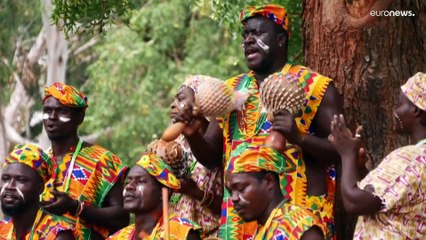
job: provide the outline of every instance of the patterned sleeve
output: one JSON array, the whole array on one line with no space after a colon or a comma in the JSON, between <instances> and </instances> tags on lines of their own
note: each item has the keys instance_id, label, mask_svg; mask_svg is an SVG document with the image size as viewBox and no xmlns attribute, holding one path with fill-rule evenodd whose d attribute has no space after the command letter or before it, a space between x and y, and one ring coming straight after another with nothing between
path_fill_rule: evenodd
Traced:
<instances>
[{"instance_id":1,"label":"patterned sleeve","mask_svg":"<svg viewBox=\"0 0 426 240\"><path fill-rule=\"evenodd\" d=\"M407 205L410 200L410 196L413 196L421 183L421 171L424 171L425 157L425 150L417 146L413 145L400 148L389 154L376 169L372 170L362 181L358 183L358 187L364 190L369 191L366 187L370 185L373 189L373 194L381 199L383 207L380 211L386 212L399 206Z\"/></svg>"}]
</instances>

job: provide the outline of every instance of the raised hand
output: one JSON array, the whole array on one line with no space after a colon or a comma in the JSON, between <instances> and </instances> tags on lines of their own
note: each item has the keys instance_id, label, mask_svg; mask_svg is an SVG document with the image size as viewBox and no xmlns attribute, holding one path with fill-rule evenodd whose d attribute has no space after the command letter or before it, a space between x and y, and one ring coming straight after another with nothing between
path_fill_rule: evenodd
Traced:
<instances>
[{"instance_id":1,"label":"raised hand","mask_svg":"<svg viewBox=\"0 0 426 240\"><path fill-rule=\"evenodd\" d=\"M358 127L355 135L348 129L346 125L345 120L342 114L338 115L334 115L333 119L331 123L331 134L328 138L342 158L350 156L357 156L361 152L362 154L361 147L361 139L362 126ZM361 162L365 159L359 159Z\"/></svg>"},{"instance_id":2,"label":"raised hand","mask_svg":"<svg viewBox=\"0 0 426 240\"><path fill-rule=\"evenodd\" d=\"M64 192L60 192L54 189L53 194L55 197L55 201L50 203L51 202L48 202L42 203L42 207L47 211L54 214L58 215L62 215L68 212L72 214L74 214L76 210L78 205L78 201L73 199Z\"/></svg>"}]
</instances>

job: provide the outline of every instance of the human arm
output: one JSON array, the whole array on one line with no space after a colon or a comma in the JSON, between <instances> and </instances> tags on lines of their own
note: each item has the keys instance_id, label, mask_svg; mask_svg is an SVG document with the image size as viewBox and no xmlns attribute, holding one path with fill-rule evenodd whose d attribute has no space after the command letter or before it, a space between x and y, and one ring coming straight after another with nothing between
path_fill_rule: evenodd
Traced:
<instances>
[{"instance_id":1,"label":"human arm","mask_svg":"<svg viewBox=\"0 0 426 240\"><path fill-rule=\"evenodd\" d=\"M217 196L213 191L207 190L204 191L199 188L194 181L190 178L186 179L179 179L179 180L181 184L181 188L177 191L181 193L189 196L200 202L204 200L207 204L207 205L204 206L208 208L215 214L220 216L221 210L222 198L221 196ZM209 203L208 205L209 201L211 201L210 205ZM206 198L208 199L203 199Z\"/></svg>"},{"instance_id":2,"label":"human arm","mask_svg":"<svg viewBox=\"0 0 426 240\"><path fill-rule=\"evenodd\" d=\"M358 163L358 154L361 144L360 138L353 137L351 131L347 127L343 115L335 115L331 124L332 135L330 140L342 158L342 167L341 190L342 198L345 209L349 214L364 215L373 214L380 210L382 206L381 199L377 197L373 194L374 190L372 187L367 188L368 191L359 188L357 184L359 180ZM357 133L361 130L358 127Z\"/></svg>"},{"instance_id":3,"label":"human arm","mask_svg":"<svg viewBox=\"0 0 426 240\"><path fill-rule=\"evenodd\" d=\"M62 231L57 234L56 239L57 240L75 240L75 238L71 230L64 230L66 231Z\"/></svg>"},{"instance_id":4,"label":"human arm","mask_svg":"<svg viewBox=\"0 0 426 240\"><path fill-rule=\"evenodd\" d=\"M304 232L300 239L303 240L322 240L324 239L323 235L321 231L317 226L314 226L308 229L308 230Z\"/></svg>"},{"instance_id":5,"label":"human arm","mask_svg":"<svg viewBox=\"0 0 426 240\"><path fill-rule=\"evenodd\" d=\"M223 141L223 137L222 132L216 120L212 119L210 123L204 117L197 114L193 107L195 103L189 99L186 99L180 103L173 103L171 107L170 117L173 119L173 122L181 122L185 123L185 127L182 133L190 146L192 152L197 160L208 169L214 169L221 166L222 161Z\"/></svg>"},{"instance_id":6,"label":"human arm","mask_svg":"<svg viewBox=\"0 0 426 240\"><path fill-rule=\"evenodd\" d=\"M123 199L122 195L123 187L121 183L117 182L111 189L105 199L102 208L98 208L91 206L85 204L79 217L83 218L88 222L107 228L112 233L128 225L129 221L129 214L123 210ZM49 212L58 215L62 215L68 212L75 215L80 203L63 192L53 191L56 201L48 204L44 206L44 209ZM104 220L108 218L108 222Z\"/></svg>"},{"instance_id":7,"label":"human arm","mask_svg":"<svg viewBox=\"0 0 426 240\"><path fill-rule=\"evenodd\" d=\"M294 119L294 116L285 110L281 110L274 113L273 130L281 132L290 143L295 144L301 147L303 151L308 153L317 160L324 161L325 165L333 164L339 161L340 159L339 155L327 138L330 133L330 123L334 115L342 113L343 109L342 98L333 84L329 84L325 92L319 108L312 123L314 125L315 133L314 135L305 135L300 132Z\"/></svg>"},{"instance_id":8,"label":"human arm","mask_svg":"<svg viewBox=\"0 0 426 240\"><path fill-rule=\"evenodd\" d=\"M194 230L190 230L188 233L187 238L187 240L201 240L201 238L198 233Z\"/></svg>"}]
</instances>

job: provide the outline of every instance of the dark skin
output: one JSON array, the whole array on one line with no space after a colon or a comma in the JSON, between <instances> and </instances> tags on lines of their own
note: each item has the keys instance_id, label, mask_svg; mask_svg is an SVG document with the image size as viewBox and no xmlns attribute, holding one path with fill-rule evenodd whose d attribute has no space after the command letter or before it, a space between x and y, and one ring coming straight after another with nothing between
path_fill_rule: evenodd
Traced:
<instances>
[{"instance_id":1,"label":"dark skin","mask_svg":"<svg viewBox=\"0 0 426 240\"><path fill-rule=\"evenodd\" d=\"M142 237L149 237L162 216L162 189L164 186L159 182L144 169L136 164L129 173L127 177L124 196L124 209L129 212L135 214L135 233L134 240L139 239ZM195 231L192 230L188 233L187 240L194 240L201 239Z\"/></svg>"},{"instance_id":2,"label":"dark skin","mask_svg":"<svg viewBox=\"0 0 426 240\"><path fill-rule=\"evenodd\" d=\"M357 171L357 164L358 154L361 144L361 140L353 135L351 131L347 127L343 115L335 115L331 124L332 132L330 140L336 148L342 159L342 179L341 184L342 194L342 198L345 209L348 213L359 215L371 215L377 213L382 207L381 199L373 195L374 189L371 185L367 185L366 190L358 188L357 183L360 179L359 171ZM397 107L394 111L401 119L403 126L401 127L398 122L394 125L398 134L404 134L409 136L414 143L426 138L426 126L421 123L422 119L426 119L426 113L422 111L412 103L401 93L399 96L399 103ZM358 127L355 133L361 134L362 127Z\"/></svg>"},{"instance_id":3,"label":"dark skin","mask_svg":"<svg viewBox=\"0 0 426 240\"><path fill-rule=\"evenodd\" d=\"M260 225L265 225L273 210L284 200L277 177L270 173L266 173L262 179L255 178L251 173L232 173L226 172L225 175L227 189L231 195L231 199L237 212L246 222L255 221ZM314 226L309 229L302 235L301 239L323 240L323 236L320 229ZM259 196L263 196L260 199Z\"/></svg>"},{"instance_id":4,"label":"dark skin","mask_svg":"<svg viewBox=\"0 0 426 240\"><path fill-rule=\"evenodd\" d=\"M48 118L43 120L44 126L52 144L52 149L55 161L59 164L65 155L69 153L71 148L75 148L78 142L77 128L84 121L84 111L79 110L67 107L63 105L53 97L49 97L44 101L43 108L43 113L48 114ZM129 214L123 210L123 199L122 195L123 187L122 183L118 181L109 191L105 198L101 208L85 205L80 217L84 219L89 223L95 224L107 228L112 233L128 225L129 221ZM55 201L51 203L43 203L45 210L58 215L62 215L68 212L75 213L79 203L66 193L55 190L53 193L55 197ZM71 119L67 122L60 121L60 117ZM91 144L84 142L82 147L90 147ZM106 218L110 221L105 221Z\"/></svg>"},{"instance_id":5,"label":"dark skin","mask_svg":"<svg viewBox=\"0 0 426 240\"><path fill-rule=\"evenodd\" d=\"M302 148L306 165L306 171L308 182L307 195L323 195L326 191L326 187L324 174L327 167L340 161L339 155L327 138L330 133L330 123L334 115L342 113L343 109L342 99L337 90L333 84L329 84L324 95L320 106L312 123L315 130L314 134L303 136L298 129L293 116L284 110L274 112L273 130L281 133L290 143L298 145ZM287 34L279 31L275 23L263 17L252 17L245 22L243 30L243 41L245 48L244 52L249 69L253 70L259 87L266 77L273 73L281 70L287 62ZM196 123L200 117L194 115L190 110L175 117L175 121L187 122L186 128L183 133L191 147L191 149L196 158L205 166L211 169L222 166L223 140L223 133L216 121L212 120L204 135L199 132ZM270 47L268 52L262 50L256 43L256 39L260 40Z\"/></svg>"},{"instance_id":6,"label":"dark skin","mask_svg":"<svg viewBox=\"0 0 426 240\"><path fill-rule=\"evenodd\" d=\"M175 97L175 101L171 105L171 109L170 116L173 120L177 114L182 110L180 106L182 102L183 103L190 102L194 102L195 98L194 93L192 89L188 87L184 87L177 93ZM183 178L179 180L181 184L181 188L176 191L189 196L199 201L202 201L204 194L203 190L198 187L192 178L188 177L189 178ZM211 205L207 207L215 213L215 214L220 215L221 211L222 198L216 196L213 201ZM200 131L205 132L207 127L209 123L205 118L200 118L196 124L201 124ZM184 104L183 107L190 106ZM214 195L216 193L210 192Z\"/></svg>"},{"instance_id":7,"label":"dark skin","mask_svg":"<svg viewBox=\"0 0 426 240\"><path fill-rule=\"evenodd\" d=\"M35 170L24 164L15 163L13 164L8 164L3 170L0 186L1 189L5 184L9 184L5 188L4 193L1 197L2 208L12 210L12 212L8 212L11 217L14 224L14 228L16 239L24 239L26 235L30 233L33 226L38 211L40 207L38 199L40 194L44 191L44 186L43 181ZM75 239L72 231L66 230L68 231L61 231L56 237L57 240L73 240ZM25 200L21 198L16 189L20 189L24 196ZM18 211L13 211L12 209L16 209L18 206L22 210Z\"/></svg>"}]
</instances>

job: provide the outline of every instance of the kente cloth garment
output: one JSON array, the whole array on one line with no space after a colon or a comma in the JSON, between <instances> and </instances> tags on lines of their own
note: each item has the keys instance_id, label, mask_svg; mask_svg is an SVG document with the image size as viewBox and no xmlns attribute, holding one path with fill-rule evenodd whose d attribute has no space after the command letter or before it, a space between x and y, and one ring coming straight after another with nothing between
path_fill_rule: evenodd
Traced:
<instances>
[{"instance_id":1,"label":"kente cloth garment","mask_svg":"<svg viewBox=\"0 0 426 240\"><path fill-rule=\"evenodd\" d=\"M146 170L150 175L154 177L162 184L168 187L168 188L175 189L175 190L180 188L180 183L177 179L177 178L172 172L172 170L170 166L166 163L158 156L152 153L148 154L143 154L140 159L136 164L136 165L140 166Z\"/></svg>"},{"instance_id":2,"label":"kente cloth garment","mask_svg":"<svg viewBox=\"0 0 426 240\"><path fill-rule=\"evenodd\" d=\"M424 111L426 111L426 74L420 72L408 79L408 80L405 84L401 86L401 89L403 93L407 96L407 98L419 108Z\"/></svg>"},{"instance_id":3,"label":"kente cloth garment","mask_svg":"<svg viewBox=\"0 0 426 240\"><path fill-rule=\"evenodd\" d=\"M43 180L45 183L52 176L53 172L53 165L51 160L49 156L41 149L34 145L30 144L24 145L16 145L13 151L6 157L5 162L3 168L8 164L19 163L24 164L34 169Z\"/></svg>"},{"instance_id":4,"label":"kente cloth garment","mask_svg":"<svg viewBox=\"0 0 426 240\"><path fill-rule=\"evenodd\" d=\"M65 186L69 180L69 188L66 192L72 198L85 203L86 205L100 208L104 202L105 198L113 186L118 182L123 182L128 168L121 161L118 157L109 151L102 147L97 145L87 147L83 147L76 157L75 163L73 167L71 176L67 178L67 172L72 160L73 152L67 153L59 164L55 162L55 168L57 172L46 184L45 190L42 196L44 201L54 202L53 197L50 192L54 188L55 178L57 183L61 183ZM99 226L90 224L84 220L67 213L63 215L66 220L74 226L74 234L77 239L89 239L92 234L92 228L105 237L109 236L108 230ZM64 186L55 186L58 190L63 190ZM48 152L53 160L52 151Z\"/></svg>"},{"instance_id":5,"label":"kente cloth garment","mask_svg":"<svg viewBox=\"0 0 426 240\"><path fill-rule=\"evenodd\" d=\"M217 237L218 235L219 223L220 215L214 213L206 206L201 206L201 202L191 197L177 192L172 194L169 211L170 213L192 221L202 227L201 232L201 237ZM213 193L216 199L223 199L223 178L221 169L213 170L209 170L197 161L190 150L189 147L185 146L185 139L182 134L177 140L182 146L187 153L190 169L190 178L195 182L199 189Z\"/></svg>"},{"instance_id":6,"label":"kente cloth garment","mask_svg":"<svg viewBox=\"0 0 426 240\"><path fill-rule=\"evenodd\" d=\"M258 145L251 145L243 141L232 153L230 159L227 164L226 171L233 173L255 172L268 171L279 173L283 172L284 168L285 160L279 152L272 148L264 146Z\"/></svg>"},{"instance_id":7,"label":"kente cloth garment","mask_svg":"<svg viewBox=\"0 0 426 240\"><path fill-rule=\"evenodd\" d=\"M402 147L392 152L384 158L382 162L363 179L358 185L362 189L369 191L367 186L371 186L374 190L373 194L381 199L382 203L382 209L372 216L360 216L355 229L354 239L425 239L426 233L426 149L425 142L424 144L413 145Z\"/></svg>"},{"instance_id":8,"label":"kente cloth garment","mask_svg":"<svg viewBox=\"0 0 426 240\"><path fill-rule=\"evenodd\" d=\"M266 119L267 113L260 105L259 96L259 87L252 71L227 80L226 84L236 91L246 92L248 96L243 109L234 111L221 118L216 118L223 131L224 139L224 149L223 166L226 166L230 158L231 154L241 143L245 142L254 145L262 145L271 130L272 124ZM321 218L321 215L328 217L322 219L330 226L328 230L332 230L333 220L333 208L335 188L335 179L336 173L333 167L325 173L327 181L327 194L324 196L315 196L315 198L322 198L323 200L313 202L322 202L323 205L314 207L309 204L314 201L307 201L306 190L307 178L306 180L305 166L301 149L295 145L287 143L285 150L282 154L286 160L284 170L280 175L280 183L283 194L289 203L310 209ZM281 71L283 74L290 73L294 75L299 79L299 83L305 91L306 102L304 104L302 116L295 118L299 131L306 134L315 134L315 130L311 124L319 107L328 85L332 80L317 73L303 66L293 66L290 64L286 64ZM253 235L256 228L255 223L245 223L243 226L243 221L233 209L233 205L228 191L224 190L224 200L222 206L220 237L224 239L245 239ZM333 232L328 232L327 236L333 235ZM327 210L331 212L322 213Z\"/></svg>"},{"instance_id":9,"label":"kente cloth garment","mask_svg":"<svg viewBox=\"0 0 426 240\"><path fill-rule=\"evenodd\" d=\"M59 101L59 102L65 106L69 107L74 108L86 109L88 106L87 97L73 87L60 82L56 82L49 86L45 87L44 91L45 95L43 99L43 101L49 97L53 97Z\"/></svg>"},{"instance_id":10,"label":"kente cloth garment","mask_svg":"<svg viewBox=\"0 0 426 240\"><path fill-rule=\"evenodd\" d=\"M273 21L277 24L283 27L284 30L288 31L289 29L289 20L287 12L285 8L279 5L273 4L267 4L269 5L257 6L250 6L244 9L240 14L240 22L243 22L249 18L258 15L263 16Z\"/></svg>"},{"instance_id":11,"label":"kente cloth garment","mask_svg":"<svg viewBox=\"0 0 426 240\"><path fill-rule=\"evenodd\" d=\"M323 225L320 222L315 214L308 210L298 206L286 203L284 199L272 212L264 226L259 226L252 238L252 240L297 240L301 238L304 232L315 226L321 229Z\"/></svg>"},{"instance_id":12,"label":"kente cloth garment","mask_svg":"<svg viewBox=\"0 0 426 240\"><path fill-rule=\"evenodd\" d=\"M170 215L169 225L170 233L170 240L180 240L187 239L188 234L191 229L198 232L201 228L198 225L191 221L177 216ZM107 240L116 240L133 239L136 233L135 230L135 226L136 225L132 224L120 230L108 238ZM153 230L150 236L141 239L148 240L162 240L166 239L165 236L165 230L164 225L162 219L160 219L156 226Z\"/></svg>"},{"instance_id":13,"label":"kente cloth garment","mask_svg":"<svg viewBox=\"0 0 426 240\"><path fill-rule=\"evenodd\" d=\"M41 209L39 209L31 231L25 236L25 240L56 240L57 235L62 231L72 230L72 225L68 224L62 217L47 213ZM0 222L0 240L16 240L13 223L10 217Z\"/></svg>"}]
</instances>

